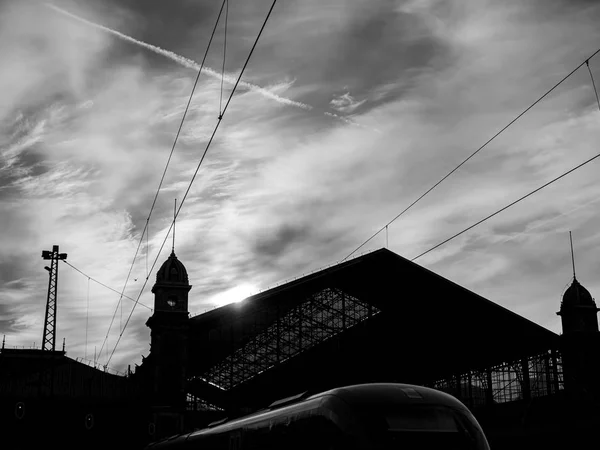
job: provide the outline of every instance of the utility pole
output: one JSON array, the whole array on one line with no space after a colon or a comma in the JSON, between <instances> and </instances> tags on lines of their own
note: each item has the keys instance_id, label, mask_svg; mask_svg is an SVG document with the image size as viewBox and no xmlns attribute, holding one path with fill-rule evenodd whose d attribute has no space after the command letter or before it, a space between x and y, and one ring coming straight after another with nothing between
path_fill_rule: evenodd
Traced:
<instances>
[{"instance_id":1,"label":"utility pole","mask_svg":"<svg viewBox=\"0 0 600 450\"><path fill-rule=\"evenodd\" d=\"M59 246L54 244L52 251L42 251L42 258L51 261L50 267L46 266L45 268L49 273L49 280L47 298L42 345L42 351L55 351L56 327L57 299L58 267L58 260L66 260L68 254L64 253L59 253Z\"/></svg>"}]
</instances>

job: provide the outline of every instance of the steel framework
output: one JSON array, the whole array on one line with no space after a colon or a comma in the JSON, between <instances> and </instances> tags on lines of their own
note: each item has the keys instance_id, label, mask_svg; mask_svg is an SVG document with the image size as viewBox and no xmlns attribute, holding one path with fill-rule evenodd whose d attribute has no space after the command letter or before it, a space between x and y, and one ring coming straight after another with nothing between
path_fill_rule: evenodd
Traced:
<instances>
[{"instance_id":1,"label":"steel framework","mask_svg":"<svg viewBox=\"0 0 600 450\"><path fill-rule=\"evenodd\" d=\"M515 361L503 363L483 370L471 371L459 374L432 382L430 386L454 395L470 407L476 407L496 403L503 403L552 395L564 389L562 358L559 352L555 350L550 350Z\"/></svg>"},{"instance_id":2,"label":"steel framework","mask_svg":"<svg viewBox=\"0 0 600 450\"><path fill-rule=\"evenodd\" d=\"M47 298L44 326L42 345L42 350L47 351L55 351L56 329L57 299L58 267L58 261L68 258L66 253L59 254L59 245L54 245L52 251L42 251L42 259L51 260L50 267L44 267L49 273L49 280Z\"/></svg>"},{"instance_id":3,"label":"steel framework","mask_svg":"<svg viewBox=\"0 0 600 450\"><path fill-rule=\"evenodd\" d=\"M223 390L229 390L282 363L381 312L370 304L365 303L337 288L327 288L310 296L303 302L278 319L271 325L229 356L198 378Z\"/></svg>"},{"instance_id":4,"label":"steel framework","mask_svg":"<svg viewBox=\"0 0 600 450\"><path fill-rule=\"evenodd\" d=\"M191 411L224 411L223 408L210 403L193 394L188 393L186 399L186 410Z\"/></svg>"}]
</instances>

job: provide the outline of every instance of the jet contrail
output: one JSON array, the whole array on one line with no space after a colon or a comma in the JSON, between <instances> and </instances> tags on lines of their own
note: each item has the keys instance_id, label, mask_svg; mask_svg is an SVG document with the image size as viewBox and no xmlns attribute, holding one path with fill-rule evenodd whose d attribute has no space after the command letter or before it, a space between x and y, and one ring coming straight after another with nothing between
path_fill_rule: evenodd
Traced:
<instances>
[{"instance_id":1,"label":"jet contrail","mask_svg":"<svg viewBox=\"0 0 600 450\"><path fill-rule=\"evenodd\" d=\"M117 31L82 18L51 4L46 4L46 6L59 13L92 27L113 35L121 39L145 48L157 54L164 56L185 67L196 70L200 70L201 65L190 59L184 57L175 53L133 38ZM261 87L244 81L240 81L239 85L256 92L279 103L300 108L306 110L310 110L314 108L309 105L279 96L268 90ZM201 71L217 79L221 80L221 74L213 69L204 66ZM230 75L224 75L223 80L233 85L236 82L236 78Z\"/></svg>"},{"instance_id":2,"label":"jet contrail","mask_svg":"<svg viewBox=\"0 0 600 450\"><path fill-rule=\"evenodd\" d=\"M180 65L197 71L201 68L200 64L190 59L159 47L139 40L107 27L87 20L51 4L46 3L46 6L59 13L89 26L113 35L123 40L145 48L155 53L168 58ZM240 81L238 86L242 86L250 90L256 92L281 104L296 107L305 110L313 110L312 106L304 103L295 101L278 95L264 88L244 81ZM324 115L337 119L351 125L360 127L370 129L354 121L330 112L323 112ZM221 80L222 74L206 66L202 68L202 72L212 77ZM234 85L237 79L236 77L226 74L222 78L229 84ZM370 130L382 133L376 129Z\"/></svg>"}]
</instances>

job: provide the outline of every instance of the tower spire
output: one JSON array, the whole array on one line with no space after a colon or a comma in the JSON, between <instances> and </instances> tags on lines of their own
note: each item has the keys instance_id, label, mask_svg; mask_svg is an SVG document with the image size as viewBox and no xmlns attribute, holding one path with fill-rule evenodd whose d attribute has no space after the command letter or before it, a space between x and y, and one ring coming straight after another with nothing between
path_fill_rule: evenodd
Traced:
<instances>
[{"instance_id":1,"label":"tower spire","mask_svg":"<svg viewBox=\"0 0 600 450\"><path fill-rule=\"evenodd\" d=\"M570 230L569 232L570 240L571 252L572 258L573 276L575 281L576 279L575 264L574 255L572 238L572 234Z\"/></svg>"},{"instance_id":2,"label":"tower spire","mask_svg":"<svg viewBox=\"0 0 600 450\"><path fill-rule=\"evenodd\" d=\"M176 213L176 209L177 199L175 199L174 204L174 211L173 230L173 237L172 252L174 255L175 239L175 231Z\"/></svg>"}]
</instances>

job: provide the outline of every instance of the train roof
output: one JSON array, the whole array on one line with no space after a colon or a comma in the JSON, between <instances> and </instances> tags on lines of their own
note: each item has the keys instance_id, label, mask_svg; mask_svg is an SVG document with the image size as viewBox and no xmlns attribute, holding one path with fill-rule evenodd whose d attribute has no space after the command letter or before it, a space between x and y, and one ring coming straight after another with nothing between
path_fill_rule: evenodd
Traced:
<instances>
[{"instance_id":1,"label":"train roof","mask_svg":"<svg viewBox=\"0 0 600 450\"><path fill-rule=\"evenodd\" d=\"M255 412L249 415L230 420L224 419L216 422L203 429L188 433L171 437L158 442L148 447L159 449L168 443L169 448L182 444L190 438L197 436L215 434L235 429L241 426L254 424L289 414L296 414L317 408L322 404L323 399L330 397L337 397L349 405L361 408L380 407L386 405L440 405L459 409L467 410L466 406L454 397L441 391L417 385L396 383L372 383L368 384L360 384L336 388L308 396L304 393L274 402L267 408Z\"/></svg>"},{"instance_id":2,"label":"train roof","mask_svg":"<svg viewBox=\"0 0 600 450\"><path fill-rule=\"evenodd\" d=\"M213 426L191 433L190 436L233 428L241 424L251 424L286 414L292 414L316 408L321 405L321 399L330 396L335 396L352 406L369 408L370 406L395 405L427 405L436 404L466 410L466 406L454 397L441 391L417 385L394 383L369 383L336 388L306 397L302 395L295 396L272 403L270 407L236 419L220 421Z\"/></svg>"},{"instance_id":3,"label":"train roof","mask_svg":"<svg viewBox=\"0 0 600 450\"><path fill-rule=\"evenodd\" d=\"M335 395L352 405L362 406L379 405L387 403L399 404L437 404L466 410L466 406L454 397L441 391L425 387L410 384L390 383L369 383L337 388L318 394L313 397L318 397L328 395Z\"/></svg>"}]
</instances>

